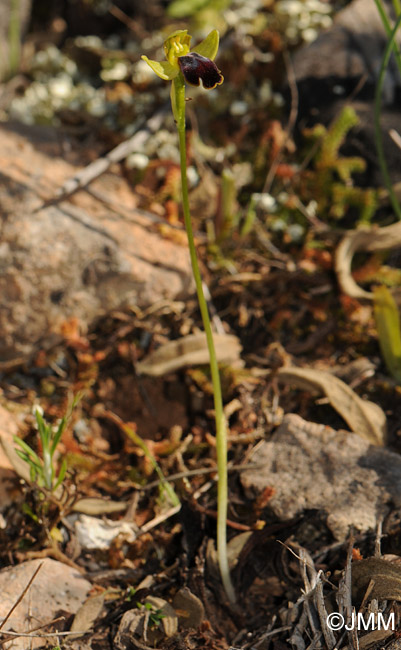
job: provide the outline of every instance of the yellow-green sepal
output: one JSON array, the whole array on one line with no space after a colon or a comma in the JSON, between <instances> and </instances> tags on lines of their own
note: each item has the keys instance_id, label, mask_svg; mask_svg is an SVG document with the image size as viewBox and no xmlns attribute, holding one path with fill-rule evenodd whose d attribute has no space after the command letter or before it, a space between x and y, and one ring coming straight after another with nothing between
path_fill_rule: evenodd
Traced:
<instances>
[{"instance_id":1,"label":"yellow-green sepal","mask_svg":"<svg viewBox=\"0 0 401 650\"><path fill-rule=\"evenodd\" d=\"M212 30L207 37L191 50L192 51L212 60L214 60L216 56L218 50L219 44L219 32L216 30Z\"/></svg>"},{"instance_id":2,"label":"yellow-green sepal","mask_svg":"<svg viewBox=\"0 0 401 650\"><path fill-rule=\"evenodd\" d=\"M171 80L175 78L178 74L179 70L178 66L174 66L167 61L160 62L148 59L148 57L142 54L141 59L144 60L148 64L155 73L159 77L164 80Z\"/></svg>"}]
</instances>

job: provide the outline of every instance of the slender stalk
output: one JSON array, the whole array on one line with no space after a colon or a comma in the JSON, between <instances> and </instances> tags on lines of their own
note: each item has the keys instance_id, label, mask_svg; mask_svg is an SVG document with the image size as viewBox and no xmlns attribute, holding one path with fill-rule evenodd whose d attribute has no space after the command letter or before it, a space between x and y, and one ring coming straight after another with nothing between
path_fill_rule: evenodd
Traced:
<instances>
[{"instance_id":1,"label":"slender stalk","mask_svg":"<svg viewBox=\"0 0 401 650\"><path fill-rule=\"evenodd\" d=\"M181 72L173 81L171 93L172 108L177 127L179 139L182 192L182 198L185 226L187 234L192 269L196 287L198 301L208 346L211 374L213 387L216 429L216 441L218 476L218 493L217 502L218 506L217 527L217 548L218 560L222 582L230 602L235 603L235 592L231 581L228 564L226 530L228 492L227 481L227 435L226 422L223 407L220 377L209 314L202 286L202 281L198 263L190 214L187 178L187 160L185 122L185 84Z\"/></svg>"},{"instance_id":2,"label":"slender stalk","mask_svg":"<svg viewBox=\"0 0 401 650\"><path fill-rule=\"evenodd\" d=\"M11 0L10 11L10 16L8 33L9 47L9 64L10 74L15 74L18 70L20 55L21 22L20 7L20 0Z\"/></svg>"},{"instance_id":3,"label":"slender stalk","mask_svg":"<svg viewBox=\"0 0 401 650\"><path fill-rule=\"evenodd\" d=\"M388 17L384 8L383 0L374 0L377 8L388 39L390 39L392 32L392 28ZM401 76L401 57L399 49L394 39L392 39L392 47L395 57L397 65L400 74ZM398 18L399 16L399 12L396 12Z\"/></svg>"},{"instance_id":4,"label":"slender stalk","mask_svg":"<svg viewBox=\"0 0 401 650\"><path fill-rule=\"evenodd\" d=\"M374 116L375 138L378 158L385 184L386 185L393 208L398 218L401 219L401 208L394 190L392 184L385 156L383 144L382 133L380 124L381 110L381 102L383 83L390 58L395 42L396 35L401 23L401 15L399 15L394 27L390 32L385 51L383 56L375 94Z\"/></svg>"},{"instance_id":5,"label":"slender stalk","mask_svg":"<svg viewBox=\"0 0 401 650\"><path fill-rule=\"evenodd\" d=\"M401 14L401 4L400 0L393 0L393 6L395 13L397 17Z\"/></svg>"}]
</instances>

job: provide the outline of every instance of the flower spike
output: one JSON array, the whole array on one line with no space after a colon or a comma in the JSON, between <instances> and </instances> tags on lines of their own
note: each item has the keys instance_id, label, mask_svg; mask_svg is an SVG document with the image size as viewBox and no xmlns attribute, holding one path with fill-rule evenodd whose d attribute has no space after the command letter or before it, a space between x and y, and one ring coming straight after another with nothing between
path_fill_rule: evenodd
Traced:
<instances>
[{"instance_id":1,"label":"flower spike","mask_svg":"<svg viewBox=\"0 0 401 650\"><path fill-rule=\"evenodd\" d=\"M204 40L191 50L190 47L191 37L186 30L179 30L170 35L164 43L165 61L159 62L150 60L145 56L141 56L160 78L171 81L171 100L172 110L179 137L182 201L185 227L187 234L190 257L199 305L207 341L214 398L218 476L217 503L217 556L222 582L230 603L235 603L235 590L231 580L227 549L227 512L228 496L227 473L227 424L224 412L220 377L210 318L202 284L202 279L198 262L191 220L188 189L187 170L186 123L185 114L185 82L199 87L201 81L205 89L212 89L223 82L223 76L214 62L218 50L219 40L218 30L213 30Z\"/></svg>"}]
</instances>

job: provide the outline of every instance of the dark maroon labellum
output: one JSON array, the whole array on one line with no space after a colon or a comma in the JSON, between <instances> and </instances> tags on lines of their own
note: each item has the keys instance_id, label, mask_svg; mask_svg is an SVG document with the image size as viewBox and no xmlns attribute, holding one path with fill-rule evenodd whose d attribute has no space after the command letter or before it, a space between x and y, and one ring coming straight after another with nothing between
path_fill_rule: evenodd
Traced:
<instances>
[{"instance_id":1,"label":"dark maroon labellum","mask_svg":"<svg viewBox=\"0 0 401 650\"><path fill-rule=\"evenodd\" d=\"M178 63L186 82L194 86L199 86L201 79L204 89L212 89L223 83L224 78L213 61L195 52L192 52L187 55L178 58Z\"/></svg>"}]
</instances>

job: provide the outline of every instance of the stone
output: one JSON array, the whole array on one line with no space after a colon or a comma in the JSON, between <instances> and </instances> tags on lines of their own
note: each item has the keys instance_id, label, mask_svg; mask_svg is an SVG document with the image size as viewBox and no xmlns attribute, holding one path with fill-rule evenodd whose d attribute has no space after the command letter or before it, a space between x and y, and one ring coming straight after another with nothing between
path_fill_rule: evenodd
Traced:
<instances>
[{"instance_id":1,"label":"stone","mask_svg":"<svg viewBox=\"0 0 401 650\"><path fill-rule=\"evenodd\" d=\"M25 633L45 625L61 614L67 616L75 614L86 599L92 585L77 570L50 558L42 560L32 560L0 571L0 620L4 619L21 596L38 567L40 568L31 585L7 621L2 631L8 630ZM16 637L4 643L3 647L7 650L24 650L28 648L38 648L48 643L49 639ZM48 633L55 629L43 627L41 632ZM57 637L51 640L56 646Z\"/></svg>"},{"instance_id":2,"label":"stone","mask_svg":"<svg viewBox=\"0 0 401 650\"><path fill-rule=\"evenodd\" d=\"M313 125L318 122L328 125L338 116L345 105L353 107L361 122L352 129L342 150L345 155L363 157L367 163L367 171L364 177L364 184L372 186L383 186L383 180L377 157L373 110L375 89L387 41L386 35L374 0L354 0L336 14L332 28L322 32L314 42L299 49L294 55L293 64L298 94L298 123L300 127ZM390 129L401 132L401 117L399 109L399 99L401 92L401 79L395 61L392 56L383 86L381 119L382 137L386 160L393 184L401 181L401 168L399 162L399 148L389 134ZM391 2L385 0L385 11L392 16ZM401 31L396 39L401 45Z\"/></svg>"},{"instance_id":3,"label":"stone","mask_svg":"<svg viewBox=\"0 0 401 650\"><path fill-rule=\"evenodd\" d=\"M67 179L73 177L78 169L62 159L55 129L3 124L0 128L0 196L1 214L0 275L0 365L14 360L27 359L40 348L48 348L61 339L64 325L76 318L83 333L98 318L115 309L135 307L146 308L161 300L174 300L186 297L193 288L189 256L186 244L161 236L151 216L135 209L135 196L128 184L121 176L108 172L91 184L91 194L82 191L67 200L43 208L43 199L52 198Z\"/></svg>"},{"instance_id":4,"label":"stone","mask_svg":"<svg viewBox=\"0 0 401 650\"><path fill-rule=\"evenodd\" d=\"M268 488L273 492L267 507L280 520L285 521L310 510L319 510L325 513L327 526L338 541L345 540L351 528L364 532L375 529L379 518L388 514L390 504L401 507L401 456L386 449L373 446L356 434L345 431L336 431L329 427L309 422L294 414L288 414L270 440L262 443L251 460L261 466L257 470L251 469L241 473L241 482L248 498L254 498Z\"/></svg>"},{"instance_id":5,"label":"stone","mask_svg":"<svg viewBox=\"0 0 401 650\"><path fill-rule=\"evenodd\" d=\"M15 493L16 487L15 481L17 477L12 465L2 445L3 440L13 446L13 435L18 435L19 427L18 416L0 405L0 513L16 499Z\"/></svg>"},{"instance_id":6,"label":"stone","mask_svg":"<svg viewBox=\"0 0 401 650\"><path fill-rule=\"evenodd\" d=\"M374 0L354 0L336 14L333 25L330 29L321 33L316 40L309 45L298 50L294 58L294 71L298 81L309 77L319 79L331 78L339 82L348 78L361 79L365 76L368 83L375 84L380 67L381 61L387 41L387 37ZM388 83L394 85L401 84L394 61L390 66L390 77ZM385 10L391 12L391 3L385 2Z\"/></svg>"}]
</instances>

